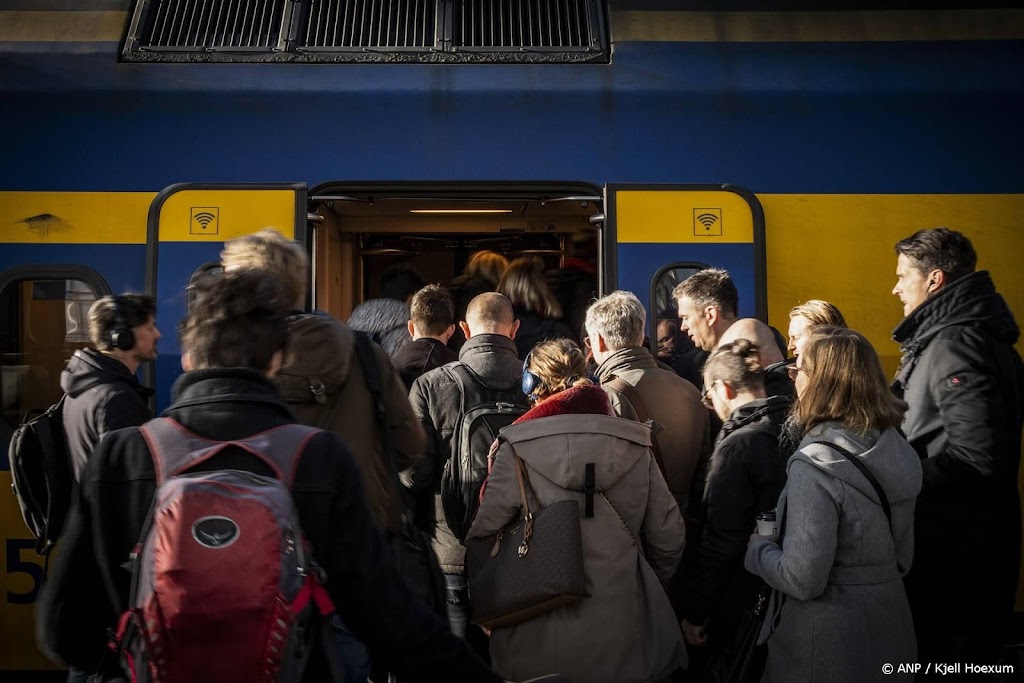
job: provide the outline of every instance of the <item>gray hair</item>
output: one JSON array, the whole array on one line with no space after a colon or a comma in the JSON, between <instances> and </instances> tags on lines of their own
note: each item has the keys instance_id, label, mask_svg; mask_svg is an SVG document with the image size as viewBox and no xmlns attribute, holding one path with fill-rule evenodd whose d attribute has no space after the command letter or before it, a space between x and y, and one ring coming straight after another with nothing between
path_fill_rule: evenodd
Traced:
<instances>
[{"instance_id":1,"label":"gray hair","mask_svg":"<svg viewBox=\"0 0 1024 683\"><path fill-rule=\"evenodd\" d=\"M590 304L586 314L585 325L588 330L603 337L611 350L639 347L643 345L646 312L641 302L631 291L618 290Z\"/></svg>"}]
</instances>

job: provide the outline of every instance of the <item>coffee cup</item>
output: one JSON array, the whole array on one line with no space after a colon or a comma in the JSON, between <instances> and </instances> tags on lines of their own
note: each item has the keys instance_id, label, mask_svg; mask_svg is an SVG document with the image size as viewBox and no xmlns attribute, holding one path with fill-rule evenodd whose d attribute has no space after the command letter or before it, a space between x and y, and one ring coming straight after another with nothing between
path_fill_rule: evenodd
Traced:
<instances>
[{"instance_id":1,"label":"coffee cup","mask_svg":"<svg viewBox=\"0 0 1024 683\"><path fill-rule=\"evenodd\" d=\"M759 535L771 536L777 534L776 513L775 508L761 513L756 516L757 531Z\"/></svg>"}]
</instances>

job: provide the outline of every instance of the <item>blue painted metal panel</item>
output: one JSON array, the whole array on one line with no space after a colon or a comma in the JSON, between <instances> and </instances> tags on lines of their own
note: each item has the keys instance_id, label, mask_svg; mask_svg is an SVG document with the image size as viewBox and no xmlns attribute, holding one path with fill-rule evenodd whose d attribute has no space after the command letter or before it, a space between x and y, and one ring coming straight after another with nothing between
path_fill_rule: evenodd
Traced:
<instances>
[{"instance_id":1,"label":"blue painted metal panel","mask_svg":"<svg viewBox=\"0 0 1024 683\"><path fill-rule=\"evenodd\" d=\"M0 272L13 267L34 264L71 264L88 266L102 275L114 293L129 291L141 292L144 288L144 267L145 245L104 244L16 244L6 243L0 246Z\"/></svg>"}]
</instances>

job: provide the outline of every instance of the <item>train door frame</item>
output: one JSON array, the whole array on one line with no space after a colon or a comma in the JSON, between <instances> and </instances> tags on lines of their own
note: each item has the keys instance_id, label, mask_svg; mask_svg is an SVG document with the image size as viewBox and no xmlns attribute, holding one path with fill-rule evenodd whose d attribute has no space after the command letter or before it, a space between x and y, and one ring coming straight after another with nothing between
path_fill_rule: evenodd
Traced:
<instances>
[{"instance_id":1,"label":"train door frame","mask_svg":"<svg viewBox=\"0 0 1024 683\"><path fill-rule=\"evenodd\" d=\"M604 202L605 212L601 241L601 285L603 294L622 287L619 278L619 204L617 198L619 192L728 192L736 195L749 207L752 225L754 304L754 316L763 322L768 323L766 226L763 208L753 192L743 187L726 183L607 183L604 188ZM656 267L650 280L641 291L650 297L644 304L646 308L653 309L655 292L658 280L668 269L680 266L715 266L700 259L674 258ZM657 353L657 311L649 310L647 325L651 351Z\"/></svg>"},{"instance_id":2,"label":"train door frame","mask_svg":"<svg viewBox=\"0 0 1024 683\"><path fill-rule=\"evenodd\" d=\"M159 277L161 234L161 223L164 210L171 199L185 192L230 193L235 192L285 191L293 193L292 238L304 245L308 254L312 256L311 230L308 225L308 185L303 182L281 183L212 183L187 182L173 184L161 190L151 202L147 218L145 269L145 292L151 296L160 297ZM227 221L223 235L224 239L220 239L220 216L218 211L216 233L198 234L196 242L219 243L246 233L255 232L266 227L285 229L286 225L273 225L273 221L267 222L243 213L240 218ZM154 363L145 363L142 368L143 384L156 389L157 370ZM190 210L189 222L196 218L194 213L196 206ZM195 264L196 270L208 262ZM180 240L163 240L168 243L180 242ZM209 240L211 235L217 235L219 239ZM158 318L160 304L165 302L158 301Z\"/></svg>"}]
</instances>

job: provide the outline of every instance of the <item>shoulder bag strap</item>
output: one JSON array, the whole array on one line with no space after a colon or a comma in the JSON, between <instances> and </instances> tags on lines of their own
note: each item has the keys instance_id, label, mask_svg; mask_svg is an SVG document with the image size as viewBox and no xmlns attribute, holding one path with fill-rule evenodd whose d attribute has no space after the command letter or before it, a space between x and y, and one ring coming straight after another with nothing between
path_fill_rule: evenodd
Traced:
<instances>
[{"instance_id":1,"label":"shoulder bag strap","mask_svg":"<svg viewBox=\"0 0 1024 683\"><path fill-rule=\"evenodd\" d=\"M623 528L638 551L638 552L642 558L646 559L643 549L634 536L617 510L607 497L603 491L600 491L599 494L613 512Z\"/></svg>"},{"instance_id":2,"label":"shoulder bag strap","mask_svg":"<svg viewBox=\"0 0 1024 683\"><path fill-rule=\"evenodd\" d=\"M879 498L881 506L887 518L891 531L892 529L892 519L890 505L887 497L885 493L877 479L859 457L842 447L832 442L818 441L811 443L816 444L824 445L842 455L857 468L868 481L874 489Z\"/></svg>"},{"instance_id":3,"label":"shoulder bag strap","mask_svg":"<svg viewBox=\"0 0 1024 683\"><path fill-rule=\"evenodd\" d=\"M647 410L645 402L635 387L620 377L616 376L604 384L624 395L638 414L638 421L642 423L650 421L650 414ZM656 432L661 432L662 426L652 422L651 446L654 457L660 471L664 474L665 468Z\"/></svg>"}]
</instances>

